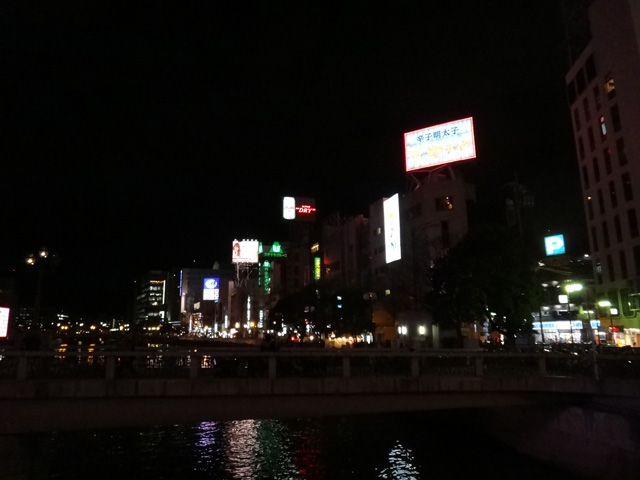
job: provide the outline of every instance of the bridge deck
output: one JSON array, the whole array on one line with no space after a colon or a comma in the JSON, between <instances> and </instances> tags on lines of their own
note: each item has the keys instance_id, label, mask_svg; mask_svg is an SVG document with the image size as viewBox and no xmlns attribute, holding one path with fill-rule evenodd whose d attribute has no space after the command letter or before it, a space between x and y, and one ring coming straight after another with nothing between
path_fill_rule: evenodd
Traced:
<instances>
[{"instance_id":1,"label":"bridge deck","mask_svg":"<svg viewBox=\"0 0 640 480\"><path fill-rule=\"evenodd\" d=\"M456 408L476 408L547 403L613 401L622 405L635 404L640 396L640 361L616 356L591 355L494 353L467 351L338 350L297 350L270 352L226 349L213 351L56 352L4 352L0 365L0 434L39 431L89 429L229 419L390 412Z\"/></svg>"}]
</instances>

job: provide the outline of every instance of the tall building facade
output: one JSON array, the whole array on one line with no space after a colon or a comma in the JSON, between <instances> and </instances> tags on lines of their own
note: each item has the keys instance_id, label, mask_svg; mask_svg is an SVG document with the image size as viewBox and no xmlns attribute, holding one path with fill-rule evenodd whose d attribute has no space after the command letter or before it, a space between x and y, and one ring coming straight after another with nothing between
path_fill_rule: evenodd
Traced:
<instances>
[{"instance_id":1,"label":"tall building facade","mask_svg":"<svg viewBox=\"0 0 640 480\"><path fill-rule=\"evenodd\" d=\"M167 287L168 273L164 271L149 271L142 276L136 281L135 290L134 315L134 323L140 325L157 326L166 323L168 307L167 304Z\"/></svg>"},{"instance_id":2,"label":"tall building facade","mask_svg":"<svg viewBox=\"0 0 640 480\"><path fill-rule=\"evenodd\" d=\"M564 3L571 65L566 77L567 90L571 113L593 267L595 291L592 300L598 309L602 329L608 330L608 340L619 344L640 345L640 223L640 44L640 3L636 0L584 0Z\"/></svg>"}]
</instances>

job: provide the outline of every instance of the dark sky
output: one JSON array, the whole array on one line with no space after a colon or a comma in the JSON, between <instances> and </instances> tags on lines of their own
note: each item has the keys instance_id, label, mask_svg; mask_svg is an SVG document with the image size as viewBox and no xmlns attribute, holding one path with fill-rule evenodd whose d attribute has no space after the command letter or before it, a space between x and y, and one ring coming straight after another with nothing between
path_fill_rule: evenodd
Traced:
<instances>
[{"instance_id":1,"label":"dark sky","mask_svg":"<svg viewBox=\"0 0 640 480\"><path fill-rule=\"evenodd\" d=\"M478 203L499 197L514 176L534 193L542 228L559 231L580 227L582 212L564 83L567 60L559 2L465 1L347 2L334 7L324 2L248 2L220 8L219 2L1 2L0 7L0 50L2 57L2 182L0 263L3 269L21 268L26 254L44 245L59 255L60 265L47 277L49 301L71 309L100 304L108 312L118 312L132 279L146 270L229 261L232 238L257 238L269 243L282 237L280 209L282 195L314 197L321 215L337 211L366 214L370 202L408 188L404 171L403 132L467 116L474 116L478 158L459 166L463 175L478 186Z\"/></svg>"}]
</instances>

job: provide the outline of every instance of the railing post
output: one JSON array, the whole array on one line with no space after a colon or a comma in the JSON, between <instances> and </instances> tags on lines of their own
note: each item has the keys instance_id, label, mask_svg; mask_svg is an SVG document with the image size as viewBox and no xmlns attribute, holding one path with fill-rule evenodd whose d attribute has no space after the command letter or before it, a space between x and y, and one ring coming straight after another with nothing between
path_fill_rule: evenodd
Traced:
<instances>
[{"instance_id":1,"label":"railing post","mask_svg":"<svg viewBox=\"0 0 640 480\"><path fill-rule=\"evenodd\" d=\"M277 370L277 361L275 355L270 355L268 358L268 378L270 379L274 379L276 378Z\"/></svg>"},{"instance_id":2,"label":"railing post","mask_svg":"<svg viewBox=\"0 0 640 480\"><path fill-rule=\"evenodd\" d=\"M414 377L418 377L419 375L419 357L415 356L411 356L411 376Z\"/></svg>"},{"instance_id":3,"label":"railing post","mask_svg":"<svg viewBox=\"0 0 640 480\"><path fill-rule=\"evenodd\" d=\"M192 355L191 357L190 370L190 379L197 379L199 375L200 365L201 361L201 357L198 355Z\"/></svg>"},{"instance_id":4,"label":"railing post","mask_svg":"<svg viewBox=\"0 0 640 480\"><path fill-rule=\"evenodd\" d=\"M28 366L28 357L25 355L21 355L19 358L17 368L17 380L26 380L27 376Z\"/></svg>"},{"instance_id":5,"label":"railing post","mask_svg":"<svg viewBox=\"0 0 640 480\"><path fill-rule=\"evenodd\" d=\"M546 361L545 357L541 356L538 359L538 366L540 375L545 376L547 375L546 362Z\"/></svg>"},{"instance_id":6,"label":"railing post","mask_svg":"<svg viewBox=\"0 0 640 480\"><path fill-rule=\"evenodd\" d=\"M115 366L116 362L115 361L115 357L111 355L106 357L105 379L108 380L114 380L115 378L115 370L116 370Z\"/></svg>"},{"instance_id":7,"label":"railing post","mask_svg":"<svg viewBox=\"0 0 640 480\"><path fill-rule=\"evenodd\" d=\"M475 359L475 373L477 377L483 376L484 372L484 365L483 358L480 356L476 356Z\"/></svg>"},{"instance_id":8,"label":"railing post","mask_svg":"<svg viewBox=\"0 0 640 480\"><path fill-rule=\"evenodd\" d=\"M343 378L347 378L351 376L350 367L350 358L346 355L342 357L342 364Z\"/></svg>"}]
</instances>

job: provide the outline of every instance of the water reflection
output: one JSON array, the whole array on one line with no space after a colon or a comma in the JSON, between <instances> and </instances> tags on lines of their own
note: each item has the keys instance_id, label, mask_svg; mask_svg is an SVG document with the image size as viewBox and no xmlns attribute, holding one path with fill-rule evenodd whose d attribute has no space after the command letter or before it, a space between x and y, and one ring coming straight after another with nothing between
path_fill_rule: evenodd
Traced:
<instances>
[{"instance_id":1,"label":"water reflection","mask_svg":"<svg viewBox=\"0 0 640 480\"><path fill-rule=\"evenodd\" d=\"M411 450L403 446L400 442L396 441L395 447L390 450L388 458L390 466L382 470L379 477L383 479L406 480L417 480L420 478L418 469L413 465L414 461L414 457Z\"/></svg>"},{"instance_id":2,"label":"water reflection","mask_svg":"<svg viewBox=\"0 0 640 480\"><path fill-rule=\"evenodd\" d=\"M557 480L570 478L566 473L524 457L503 444L487 441L484 431L474 429L460 417L441 413L437 415L390 415L280 420L252 420L209 422L191 425L172 425L143 429L126 429L94 432L58 433L53 436L49 476L43 478L70 480L129 478L156 480L179 478L185 480L214 478L225 480L241 479L260 480L385 479L418 480L427 476L441 480L477 477L477 465L501 451L501 468L491 473L494 480L535 479ZM442 461L452 455L453 444L456 452L467 452L452 463Z\"/></svg>"}]
</instances>

